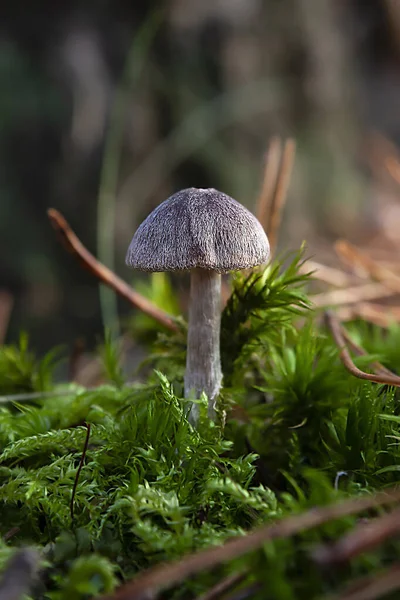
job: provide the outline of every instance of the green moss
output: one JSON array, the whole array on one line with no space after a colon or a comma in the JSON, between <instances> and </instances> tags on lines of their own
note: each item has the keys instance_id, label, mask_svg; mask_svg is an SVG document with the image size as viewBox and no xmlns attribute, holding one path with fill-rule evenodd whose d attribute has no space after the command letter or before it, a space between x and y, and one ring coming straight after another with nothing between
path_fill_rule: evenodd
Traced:
<instances>
[{"instance_id":1,"label":"green moss","mask_svg":"<svg viewBox=\"0 0 400 600\"><path fill-rule=\"evenodd\" d=\"M176 559L193 551L215 545L252 528L307 509L395 484L400 470L400 413L394 390L355 379L344 370L332 340L309 307L306 291L308 276L300 275L301 253L283 270L279 263L233 281L233 293L223 313L221 339L225 379L222 400L225 408L236 407L224 426L207 421L205 398L199 401L202 415L197 431L186 420L187 404L181 397L185 344L185 324L177 334L162 334L150 349L147 364L153 368L147 381L128 385L120 365L118 349L107 335L101 353L109 383L91 391L72 384L59 386L51 384L52 355L39 363L29 351L24 337L19 346L0 348L0 390L5 394L48 390L51 394L0 404L0 532L2 536L16 526L18 532L0 546L0 565L21 544L40 548L45 572L34 598L83 599L110 592L120 582L161 561ZM357 576L377 572L392 561L400 545L393 543L351 562L341 573L323 572L312 561L310 553L320 542L336 539L356 524L356 517L347 517L291 538L267 543L260 551L182 583L163 598L194 598L229 573L247 569L243 587L254 585L251 597L275 600L319 598ZM398 327L384 333L352 324L367 348L392 368L400 342ZM73 501L74 519L71 515L71 498L90 422L91 429L89 442Z\"/></svg>"}]
</instances>

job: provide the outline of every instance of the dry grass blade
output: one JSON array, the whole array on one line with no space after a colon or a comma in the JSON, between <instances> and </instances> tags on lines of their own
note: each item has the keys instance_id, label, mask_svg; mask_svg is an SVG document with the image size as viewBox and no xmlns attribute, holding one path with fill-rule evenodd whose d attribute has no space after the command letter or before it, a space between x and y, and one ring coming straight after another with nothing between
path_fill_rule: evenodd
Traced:
<instances>
[{"instance_id":1,"label":"dry grass blade","mask_svg":"<svg viewBox=\"0 0 400 600\"><path fill-rule=\"evenodd\" d=\"M379 319L383 326L386 327L391 323L400 321L400 307L390 306L384 306L374 303L364 303L361 307L361 316L367 320L374 318L377 322Z\"/></svg>"},{"instance_id":2,"label":"dry grass blade","mask_svg":"<svg viewBox=\"0 0 400 600\"><path fill-rule=\"evenodd\" d=\"M84 353L85 349L85 342L83 338L79 338L74 341L71 353L69 357L68 364L68 381L74 381L77 377L79 370L79 364Z\"/></svg>"},{"instance_id":3,"label":"dry grass blade","mask_svg":"<svg viewBox=\"0 0 400 600\"><path fill-rule=\"evenodd\" d=\"M269 239L271 250L271 255L273 255L276 248L277 244L283 209L285 204L293 167L295 156L296 147L294 139L290 139L286 141L284 148L281 165L278 176L275 193L272 200L267 229L267 234Z\"/></svg>"},{"instance_id":4,"label":"dry grass blade","mask_svg":"<svg viewBox=\"0 0 400 600\"><path fill-rule=\"evenodd\" d=\"M369 166L376 180L382 184L387 188L394 187L390 185L392 183L397 184L393 180L393 176L388 167L387 161L390 159L400 162L399 150L393 142L382 134L377 132L374 132L367 137L366 158Z\"/></svg>"},{"instance_id":5,"label":"dry grass blade","mask_svg":"<svg viewBox=\"0 0 400 600\"><path fill-rule=\"evenodd\" d=\"M127 284L101 263L85 248L62 215L56 209L48 209L48 215L51 222L65 248L77 258L83 267L87 269L91 274L114 290L134 306L155 320L168 329L174 331L178 329L173 317L160 309L147 299L135 291Z\"/></svg>"},{"instance_id":6,"label":"dry grass blade","mask_svg":"<svg viewBox=\"0 0 400 600\"><path fill-rule=\"evenodd\" d=\"M159 592L180 582L186 578L197 574L207 569L215 567L257 549L267 541L279 538L286 538L306 530L323 524L329 521L381 506L395 503L400 500L400 490L393 489L371 496L350 499L344 502L312 509L302 514L289 517L272 525L262 527L246 535L233 538L221 546L198 552L188 556L179 561L158 565L146 571L135 579L120 587L113 596L108 596L106 600L148 600L157 598Z\"/></svg>"},{"instance_id":7,"label":"dry grass blade","mask_svg":"<svg viewBox=\"0 0 400 600\"><path fill-rule=\"evenodd\" d=\"M356 319L362 319L380 327L389 327L390 321L387 314L383 314L382 311L371 310L372 305L367 302L363 302L352 306L342 306L336 310L336 316L343 324L347 321L353 321Z\"/></svg>"},{"instance_id":8,"label":"dry grass blade","mask_svg":"<svg viewBox=\"0 0 400 600\"><path fill-rule=\"evenodd\" d=\"M12 527L9 531L4 534L3 539L6 542L13 538L16 535L20 532L20 527Z\"/></svg>"},{"instance_id":9,"label":"dry grass blade","mask_svg":"<svg viewBox=\"0 0 400 600\"><path fill-rule=\"evenodd\" d=\"M351 306L340 307L336 312L337 316L342 322L349 321L356 319L362 319L383 328L388 328L392 322L400 321L400 315L393 314L394 308L371 303L364 302Z\"/></svg>"},{"instance_id":10,"label":"dry grass blade","mask_svg":"<svg viewBox=\"0 0 400 600\"><path fill-rule=\"evenodd\" d=\"M224 600L254 600L255 596L262 586L262 584L258 582L255 582L245 587L235 591L229 596L224 596Z\"/></svg>"},{"instance_id":11,"label":"dry grass blade","mask_svg":"<svg viewBox=\"0 0 400 600\"><path fill-rule=\"evenodd\" d=\"M368 284L359 285L337 290L333 290L316 294L311 297L313 304L317 307L337 306L339 305L359 303L364 301L393 296L395 292L389 289L384 285L380 283L366 283Z\"/></svg>"},{"instance_id":12,"label":"dry grass blade","mask_svg":"<svg viewBox=\"0 0 400 600\"><path fill-rule=\"evenodd\" d=\"M338 240L335 244L335 249L339 257L346 261L351 263L356 266L357 265L361 266L372 278L382 283L391 290L396 293L400 293L400 277L395 273L386 267L381 265L372 259L363 252L345 240Z\"/></svg>"},{"instance_id":13,"label":"dry grass blade","mask_svg":"<svg viewBox=\"0 0 400 600\"><path fill-rule=\"evenodd\" d=\"M350 348L359 356L364 356L368 353L360 346L354 342L343 326L341 329L344 338ZM370 365L374 368L375 372L379 374L392 376L394 374L378 361L373 361Z\"/></svg>"},{"instance_id":14,"label":"dry grass blade","mask_svg":"<svg viewBox=\"0 0 400 600\"><path fill-rule=\"evenodd\" d=\"M202 595L197 597L196 600L217 600L223 594L237 585L243 581L247 574L248 573L243 572L239 572L231 575L225 578L219 582Z\"/></svg>"},{"instance_id":15,"label":"dry grass blade","mask_svg":"<svg viewBox=\"0 0 400 600\"><path fill-rule=\"evenodd\" d=\"M300 272L305 274L312 271L313 279L317 279L325 283L339 287L349 286L353 279L350 275L338 269L324 265L315 261L307 260L307 262L300 267Z\"/></svg>"},{"instance_id":16,"label":"dry grass blade","mask_svg":"<svg viewBox=\"0 0 400 600\"><path fill-rule=\"evenodd\" d=\"M343 364L348 371L357 378L383 384L400 387L400 378L394 374L369 374L359 369L354 363L346 346L346 343L342 331L342 327L340 322L331 311L326 311L325 316L326 322L332 334L333 338L339 349L339 354Z\"/></svg>"},{"instance_id":17,"label":"dry grass blade","mask_svg":"<svg viewBox=\"0 0 400 600\"><path fill-rule=\"evenodd\" d=\"M9 323L14 302L12 295L9 292L0 290L0 345L4 343L6 336Z\"/></svg>"},{"instance_id":18,"label":"dry grass blade","mask_svg":"<svg viewBox=\"0 0 400 600\"><path fill-rule=\"evenodd\" d=\"M386 166L389 173L394 180L399 184L400 184L400 163L395 157L391 156L389 156L386 160Z\"/></svg>"},{"instance_id":19,"label":"dry grass blade","mask_svg":"<svg viewBox=\"0 0 400 600\"><path fill-rule=\"evenodd\" d=\"M273 137L270 142L269 148L267 153L265 165L263 183L256 205L256 216L266 231L268 227L271 208L275 191L280 165L282 149L282 144L279 137Z\"/></svg>"},{"instance_id":20,"label":"dry grass blade","mask_svg":"<svg viewBox=\"0 0 400 600\"><path fill-rule=\"evenodd\" d=\"M349 561L360 554L373 549L381 544L387 539L396 536L400 533L400 509L394 511L372 520L369 522L360 524L334 544L320 546L313 553L313 558L317 563L325 566L342 564Z\"/></svg>"},{"instance_id":21,"label":"dry grass blade","mask_svg":"<svg viewBox=\"0 0 400 600\"><path fill-rule=\"evenodd\" d=\"M348 590L337 596L327 598L326 600L375 600L386 596L393 591L400 589L400 564L396 563L393 567L374 577L369 576L361 578L352 583Z\"/></svg>"}]
</instances>

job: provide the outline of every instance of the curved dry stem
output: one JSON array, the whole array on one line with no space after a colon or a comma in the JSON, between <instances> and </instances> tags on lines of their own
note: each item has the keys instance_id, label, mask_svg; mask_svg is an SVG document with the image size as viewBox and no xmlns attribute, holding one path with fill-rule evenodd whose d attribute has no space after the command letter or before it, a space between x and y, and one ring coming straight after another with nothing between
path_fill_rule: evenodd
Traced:
<instances>
[{"instance_id":1,"label":"curved dry stem","mask_svg":"<svg viewBox=\"0 0 400 600\"><path fill-rule=\"evenodd\" d=\"M339 356L345 368L354 376L361 379L397 387L400 387L400 377L393 374L389 374L381 371L377 374L369 374L357 368L353 361L347 348L345 339L343 335L340 322L331 311L325 311L325 320L339 349Z\"/></svg>"},{"instance_id":2,"label":"curved dry stem","mask_svg":"<svg viewBox=\"0 0 400 600\"><path fill-rule=\"evenodd\" d=\"M160 309L147 299L140 294L134 291L130 286L94 257L85 247L73 231L61 213L54 209L48 209L48 216L53 227L59 236L65 248L77 258L82 266L98 279L114 290L131 304L155 320L168 329L173 331L177 331L178 327L173 317Z\"/></svg>"}]
</instances>

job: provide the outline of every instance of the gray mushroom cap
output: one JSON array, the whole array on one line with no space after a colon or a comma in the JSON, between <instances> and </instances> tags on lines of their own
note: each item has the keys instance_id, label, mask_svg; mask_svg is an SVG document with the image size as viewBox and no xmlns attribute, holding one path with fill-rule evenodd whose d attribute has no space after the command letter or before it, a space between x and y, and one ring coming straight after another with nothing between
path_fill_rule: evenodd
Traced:
<instances>
[{"instance_id":1,"label":"gray mushroom cap","mask_svg":"<svg viewBox=\"0 0 400 600\"><path fill-rule=\"evenodd\" d=\"M187 188L174 194L158 206L144 221L139 227L133 237L126 256L126 264L135 269L155 272L166 271L189 270L199 268L216 271L220 273L249 268L266 262L270 254L269 242L263 228L255 216L239 203L227 195L212 188L208 189Z\"/></svg>"}]
</instances>

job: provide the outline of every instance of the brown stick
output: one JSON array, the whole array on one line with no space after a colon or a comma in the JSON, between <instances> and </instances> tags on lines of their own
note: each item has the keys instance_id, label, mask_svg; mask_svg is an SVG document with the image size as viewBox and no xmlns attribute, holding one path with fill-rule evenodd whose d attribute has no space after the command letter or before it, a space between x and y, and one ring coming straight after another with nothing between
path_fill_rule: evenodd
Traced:
<instances>
[{"instance_id":1,"label":"brown stick","mask_svg":"<svg viewBox=\"0 0 400 600\"><path fill-rule=\"evenodd\" d=\"M364 356L368 353L360 346L354 342L344 327L341 327L342 334L349 347L359 356ZM393 373L378 361L372 361L371 365L374 369L376 373L390 376L394 375Z\"/></svg>"},{"instance_id":2,"label":"brown stick","mask_svg":"<svg viewBox=\"0 0 400 600\"><path fill-rule=\"evenodd\" d=\"M400 293L400 276L395 273L386 267L381 265L372 259L363 252L345 240L338 240L335 244L335 249L339 257L354 265L361 265L368 273L371 277L382 283L391 290L396 293Z\"/></svg>"},{"instance_id":3,"label":"brown stick","mask_svg":"<svg viewBox=\"0 0 400 600\"><path fill-rule=\"evenodd\" d=\"M326 311L325 316L326 322L339 349L339 355L343 364L348 371L354 376L361 379L393 386L400 387L400 377L395 375L371 374L362 371L356 367L352 360L349 352L346 346L346 343L341 330L341 324L331 311Z\"/></svg>"},{"instance_id":4,"label":"brown stick","mask_svg":"<svg viewBox=\"0 0 400 600\"><path fill-rule=\"evenodd\" d=\"M387 161L390 156L396 161L400 162L400 158L398 149L392 141L380 133L376 132L372 132L372 134L366 136L365 143L366 141L365 150L366 150L365 157L369 167L373 174L375 180L386 187L395 191L397 186L396 182L391 178L393 177L387 166Z\"/></svg>"},{"instance_id":5,"label":"brown stick","mask_svg":"<svg viewBox=\"0 0 400 600\"><path fill-rule=\"evenodd\" d=\"M389 173L396 182L396 183L400 184L400 164L396 158L392 156L389 156L385 161L387 169Z\"/></svg>"},{"instance_id":6,"label":"brown stick","mask_svg":"<svg viewBox=\"0 0 400 600\"><path fill-rule=\"evenodd\" d=\"M266 158L264 172L263 183L256 205L256 215L265 230L267 231L269 224L270 214L280 166L281 154L281 142L280 138L276 136L271 139Z\"/></svg>"},{"instance_id":7,"label":"brown stick","mask_svg":"<svg viewBox=\"0 0 400 600\"><path fill-rule=\"evenodd\" d=\"M85 349L85 340L82 338L76 338L73 344L72 350L69 357L68 364L68 381L73 381L77 378L79 364Z\"/></svg>"},{"instance_id":8,"label":"brown stick","mask_svg":"<svg viewBox=\"0 0 400 600\"><path fill-rule=\"evenodd\" d=\"M275 193L272 202L269 216L267 232L271 249L271 255L273 255L276 248L283 210L286 200L294 162L296 147L294 139L288 139L285 143L280 170L278 176Z\"/></svg>"},{"instance_id":9,"label":"brown stick","mask_svg":"<svg viewBox=\"0 0 400 600\"><path fill-rule=\"evenodd\" d=\"M325 566L342 564L365 552L369 551L381 544L387 539L396 536L400 533L400 509L396 510L374 519L366 524L364 522L358 525L350 532L335 543L330 545L322 545L313 552L313 558L317 563Z\"/></svg>"},{"instance_id":10,"label":"brown stick","mask_svg":"<svg viewBox=\"0 0 400 600\"><path fill-rule=\"evenodd\" d=\"M11 313L13 308L14 300L11 294L6 291L0 290L0 345L4 343L10 319Z\"/></svg>"},{"instance_id":11,"label":"brown stick","mask_svg":"<svg viewBox=\"0 0 400 600\"><path fill-rule=\"evenodd\" d=\"M20 527L16 526L14 527L12 527L8 532L4 534L3 539L5 542L9 541L9 540L20 532Z\"/></svg>"},{"instance_id":12,"label":"brown stick","mask_svg":"<svg viewBox=\"0 0 400 600\"><path fill-rule=\"evenodd\" d=\"M313 275L313 279L316 279L325 283L339 287L342 287L350 285L354 278L345 272L335 268L327 266L321 263L311 260L307 260L307 262L300 267L299 272L305 274L312 271Z\"/></svg>"},{"instance_id":13,"label":"brown stick","mask_svg":"<svg viewBox=\"0 0 400 600\"><path fill-rule=\"evenodd\" d=\"M48 216L53 227L59 236L65 248L77 258L83 267L87 269L91 274L114 290L131 304L152 318L171 331L177 331L178 328L173 317L160 309L151 302L141 295L133 290L127 283L122 280L109 269L101 263L85 248L60 212L54 209L48 209Z\"/></svg>"},{"instance_id":14,"label":"brown stick","mask_svg":"<svg viewBox=\"0 0 400 600\"><path fill-rule=\"evenodd\" d=\"M330 596L325 600L375 600L384 596L400 588L400 563L396 563L391 568L376 576L367 576L359 578L351 584L345 592L337 596Z\"/></svg>"},{"instance_id":15,"label":"brown stick","mask_svg":"<svg viewBox=\"0 0 400 600\"><path fill-rule=\"evenodd\" d=\"M225 544L192 554L178 561L158 565L149 569L130 582L120 587L113 596L108 596L102 600L150 600L155 599L161 590L168 588L190 576L196 575L206 569L215 567L257 549L269 540L289 537L332 520L384 505L395 503L400 500L400 490L393 489L385 492L381 492L373 496L351 499L344 502L312 509L300 515L294 515L274 524L262 527L244 536L239 536L228 540Z\"/></svg>"},{"instance_id":16,"label":"brown stick","mask_svg":"<svg viewBox=\"0 0 400 600\"><path fill-rule=\"evenodd\" d=\"M383 328L389 327L391 323L400 321L400 314L396 314L397 307L389 306L384 306L374 303L363 302L349 306L344 306L338 309L336 313L338 317L341 321L349 321L358 318L362 319Z\"/></svg>"},{"instance_id":17,"label":"brown stick","mask_svg":"<svg viewBox=\"0 0 400 600\"><path fill-rule=\"evenodd\" d=\"M366 320L374 321L377 324L383 327L388 327L392 323L400 321L400 308L393 306L384 306L376 303L366 302L360 305L360 316Z\"/></svg>"},{"instance_id":18,"label":"brown stick","mask_svg":"<svg viewBox=\"0 0 400 600\"><path fill-rule=\"evenodd\" d=\"M247 574L247 572L238 572L230 575L219 582L202 595L197 597L196 600L217 600L224 593L243 581Z\"/></svg>"},{"instance_id":19,"label":"brown stick","mask_svg":"<svg viewBox=\"0 0 400 600\"><path fill-rule=\"evenodd\" d=\"M337 290L333 290L313 295L311 297L313 304L318 307L334 306L348 304L358 303L364 301L393 296L394 292L381 283L376 283L372 282L366 284L354 286Z\"/></svg>"}]
</instances>

